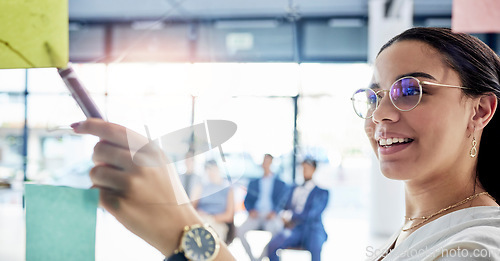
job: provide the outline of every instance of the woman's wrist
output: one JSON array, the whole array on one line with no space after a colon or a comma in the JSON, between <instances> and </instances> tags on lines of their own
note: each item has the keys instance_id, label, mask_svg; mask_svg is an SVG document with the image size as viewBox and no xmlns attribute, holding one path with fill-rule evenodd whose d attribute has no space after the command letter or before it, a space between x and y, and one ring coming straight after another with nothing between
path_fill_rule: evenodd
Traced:
<instances>
[{"instance_id":1,"label":"woman's wrist","mask_svg":"<svg viewBox=\"0 0 500 261\"><path fill-rule=\"evenodd\" d=\"M173 218L169 219L167 218L160 218L160 223L152 227L158 228L155 241L150 243L156 248L164 255L168 257L173 254L175 250L179 248L180 242L183 232L185 226L190 226L196 224L203 224L203 222L196 212L194 208L189 204L184 204L176 206L172 206L172 208L177 208L174 215L167 215Z\"/></svg>"}]
</instances>

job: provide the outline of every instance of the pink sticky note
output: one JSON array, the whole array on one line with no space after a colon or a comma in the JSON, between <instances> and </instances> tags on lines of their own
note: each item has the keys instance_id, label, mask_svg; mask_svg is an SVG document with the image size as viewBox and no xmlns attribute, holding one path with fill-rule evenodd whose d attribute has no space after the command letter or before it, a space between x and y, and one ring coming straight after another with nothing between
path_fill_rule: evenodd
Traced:
<instances>
[{"instance_id":1,"label":"pink sticky note","mask_svg":"<svg viewBox=\"0 0 500 261\"><path fill-rule=\"evenodd\" d=\"M469 33L500 33L500 0L454 0L452 10L452 29L455 31Z\"/></svg>"}]
</instances>

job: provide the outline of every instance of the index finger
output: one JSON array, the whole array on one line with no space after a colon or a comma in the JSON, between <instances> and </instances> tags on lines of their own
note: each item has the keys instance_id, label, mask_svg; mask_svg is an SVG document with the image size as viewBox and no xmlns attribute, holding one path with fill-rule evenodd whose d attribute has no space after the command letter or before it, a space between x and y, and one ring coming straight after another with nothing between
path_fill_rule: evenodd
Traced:
<instances>
[{"instance_id":1,"label":"index finger","mask_svg":"<svg viewBox=\"0 0 500 261\"><path fill-rule=\"evenodd\" d=\"M135 150L139 149L149 142L147 138L135 132L120 125L104 121L105 120L94 118L90 118L85 121L75 123L71 125L75 132L81 134L90 134L98 137L109 142L124 148Z\"/></svg>"}]
</instances>

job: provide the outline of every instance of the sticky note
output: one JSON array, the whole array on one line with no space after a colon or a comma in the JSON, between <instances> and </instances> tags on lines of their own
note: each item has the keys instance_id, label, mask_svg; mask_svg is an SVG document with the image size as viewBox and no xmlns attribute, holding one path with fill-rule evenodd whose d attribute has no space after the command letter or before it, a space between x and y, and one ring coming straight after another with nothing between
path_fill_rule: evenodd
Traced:
<instances>
[{"instance_id":1,"label":"sticky note","mask_svg":"<svg viewBox=\"0 0 500 261\"><path fill-rule=\"evenodd\" d=\"M68 6L68 0L0 0L0 7L1 12L0 19L0 69L13 68L56 67L66 67L69 57Z\"/></svg>"},{"instance_id":2,"label":"sticky note","mask_svg":"<svg viewBox=\"0 0 500 261\"><path fill-rule=\"evenodd\" d=\"M69 261L91 261L95 260L96 215L99 195L97 189L81 189L66 187L30 184L25 184L26 220L26 261Z\"/></svg>"},{"instance_id":3,"label":"sticky note","mask_svg":"<svg viewBox=\"0 0 500 261\"><path fill-rule=\"evenodd\" d=\"M498 13L500 9L500 1L496 0L482 0L478 1L462 0L454 0L452 8L452 28L454 31L470 33L500 33L500 16Z\"/></svg>"}]
</instances>

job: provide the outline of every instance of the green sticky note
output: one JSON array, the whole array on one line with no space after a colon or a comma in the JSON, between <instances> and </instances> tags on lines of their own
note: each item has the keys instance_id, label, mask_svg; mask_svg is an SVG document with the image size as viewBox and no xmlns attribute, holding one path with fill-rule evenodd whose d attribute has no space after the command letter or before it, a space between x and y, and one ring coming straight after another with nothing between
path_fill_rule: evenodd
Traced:
<instances>
[{"instance_id":1,"label":"green sticky note","mask_svg":"<svg viewBox=\"0 0 500 261\"><path fill-rule=\"evenodd\" d=\"M0 0L0 69L15 68L54 67L58 67L62 68L66 67L69 59L68 0Z\"/></svg>"},{"instance_id":2,"label":"green sticky note","mask_svg":"<svg viewBox=\"0 0 500 261\"><path fill-rule=\"evenodd\" d=\"M26 261L69 261L91 261L95 260L95 250L96 216L99 194L97 189L79 189L75 188L29 184L25 184L25 191L26 213Z\"/></svg>"}]
</instances>

